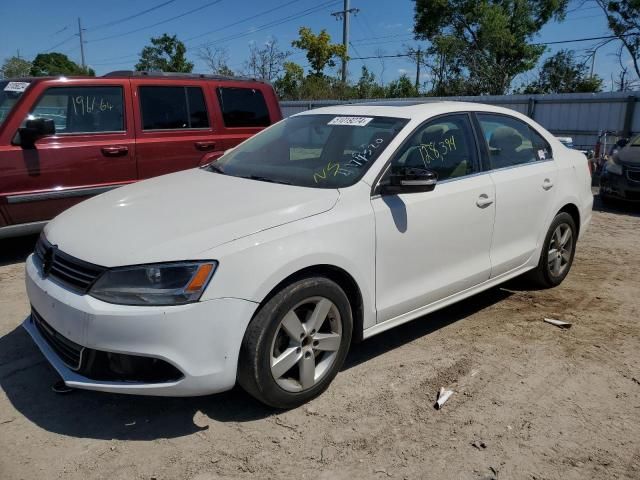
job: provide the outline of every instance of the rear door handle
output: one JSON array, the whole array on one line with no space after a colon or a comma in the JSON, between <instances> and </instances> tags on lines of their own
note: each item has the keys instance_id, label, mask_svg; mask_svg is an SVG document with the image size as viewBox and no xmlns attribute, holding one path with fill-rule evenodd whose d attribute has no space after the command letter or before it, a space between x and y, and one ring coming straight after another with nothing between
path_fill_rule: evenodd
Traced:
<instances>
[{"instance_id":1,"label":"rear door handle","mask_svg":"<svg viewBox=\"0 0 640 480\"><path fill-rule=\"evenodd\" d=\"M542 187L545 190L549 190L553 187L553 183L550 179L546 178L543 182Z\"/></svg>"},{"instance_id":2,"label":"rear door handle","mask_svg":"<svg viewBox=\"0 0 640 480\"><path fill-rule=\"evenodd\" d=\"M491 204L495 201L486 194L481 194L478 198L476 202L476 205L480 208L485 208L491 205Z\"/></svg>"},{"instance_id":3,"label":"rear door handle","mask_svg":"<svg viewBox=\"0 0 640 480\"><path fill-rule=\"evenodd\" d=\"M127 154L128 152L128 147L126 146L110 146L106 147L102 147L101 150L104 156L112 157L123 156Z\"/></svg>"},{"instance_id":4,"label":"rear door handle","mask_svg":"<svg viewBox=\"0 0 640 480\"><path fill-rule=\"evenodd\" d=\"M215 149L215 142L205 141L198 141L200 142L195 142L195 146L197 150L204 151L209 151Z\"/></svg>"}]
</instances>

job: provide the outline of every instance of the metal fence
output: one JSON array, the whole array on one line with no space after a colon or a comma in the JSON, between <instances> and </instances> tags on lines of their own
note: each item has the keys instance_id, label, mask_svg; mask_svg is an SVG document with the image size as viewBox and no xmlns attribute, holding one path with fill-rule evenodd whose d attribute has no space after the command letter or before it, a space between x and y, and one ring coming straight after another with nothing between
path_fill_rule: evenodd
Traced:
<instances>
[{"instance_id":1,"label":"metal fence","mask_svg":"<svg viewBox=\"0 0 640 480\"><path fill-rule=\"evenodd\" d=\"M627 137L640 132L640 92L590 93L538 95L472 96L450 97L424 97L404 99L394 99L408 102L442 100L477 102L510 108L526 115L535 120L555 135L572 137L575 146L581 148L593 148L601 131L617 132L615 136L623 136ZM336 100L284 101L280 103L284 117L307 110L326 106L353 103L384 101L380 99L371 100L354 100L344 101Z\"/></svg>"}]
</instances>

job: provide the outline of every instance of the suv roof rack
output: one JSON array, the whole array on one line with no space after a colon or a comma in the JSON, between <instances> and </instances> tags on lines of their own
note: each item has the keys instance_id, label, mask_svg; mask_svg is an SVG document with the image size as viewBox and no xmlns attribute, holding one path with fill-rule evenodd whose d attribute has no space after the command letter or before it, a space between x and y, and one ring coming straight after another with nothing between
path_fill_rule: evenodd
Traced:
<instances>
[{"instance_id":1,"label":"suv roof rack","mask_svg":"<svg viewBox=\"0 0 640 480\"><path fill-rule=\"evenodd\" d=\"M118 70L107 73L102 76L103 78L122 77L134 77L169 78L207 79L218 80L248 81L266 83L261 80L254 78L238 76L229 76L210 74L188 73L173 72L151 71Z\"/></svg>"}]
</instances>

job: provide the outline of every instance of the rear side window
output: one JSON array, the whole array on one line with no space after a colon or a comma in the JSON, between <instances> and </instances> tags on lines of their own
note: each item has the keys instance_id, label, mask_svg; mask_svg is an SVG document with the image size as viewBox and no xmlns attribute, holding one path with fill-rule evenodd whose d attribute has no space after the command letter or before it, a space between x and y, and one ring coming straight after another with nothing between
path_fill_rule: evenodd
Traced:
<instances>
[{"instance_id":1,"label":"rear side window","mask_svg":"<svg viewBox=\"0 0 640 480\"><path fill-rule=\"evenodd\" d=\"M224 121L226 127L261 127L270 125L270 121L268 109L263 95L260 89L221 87L217 89L217 94Z\"/></svg>"},{"instance_id":2,"label":"rear side window","mask_svg":"<svg viewBox=\"0 0 640 480\"><path fill-rule=\"evenodd\" d=\"M201 129L209 127L209 119L203 92L200 87L162 86L143 86L139 88L143 130Z\"/></svg>"},{"instance_id":3,"label":"rear side window","mask_svg":"<svg viewBox=\"0 0 640 480\"><path fill-rule=\"evenodd\" d=\"M506 115L482 114L477 114L489 151L491 168L496 169L552 159L552 152L550 147L543 137L533 130L529 125L522 121Z\"/></svg>"},{"instance_id":4,"label":"rear side window","mask_svg":"<svg viewBox=\"0 0 640 480\"><path fill-rule=\"evenodd\" d=\"M119 132L124 131L124 121L123 92L121 87L102 86L86 87L52 87L47 89L31 111L27 119L42 118L53 120L56 128L56 133L63 134L97 133L104 132Z\"/></svg>"}]
</instances>

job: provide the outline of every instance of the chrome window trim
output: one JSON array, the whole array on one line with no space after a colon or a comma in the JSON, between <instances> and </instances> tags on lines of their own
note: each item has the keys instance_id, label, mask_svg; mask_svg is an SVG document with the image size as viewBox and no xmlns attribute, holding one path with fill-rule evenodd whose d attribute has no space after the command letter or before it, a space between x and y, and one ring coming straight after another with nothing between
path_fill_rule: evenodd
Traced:
<instances>
[{"instance_id":1,"label":"chrome window trim","mask_svg":"<svg viewBox=\"0 0 640 480\"><path fill-rule=\"evenodd\" d=\"M6 197L8 204L17 204L52 199L69 198L74 197L95 195L106 192L119 187L123 185L111 185L109 186L82 188L72 188L61 190L54 190L45 192L10 195Z\"/></svg>"}]
</instances>

